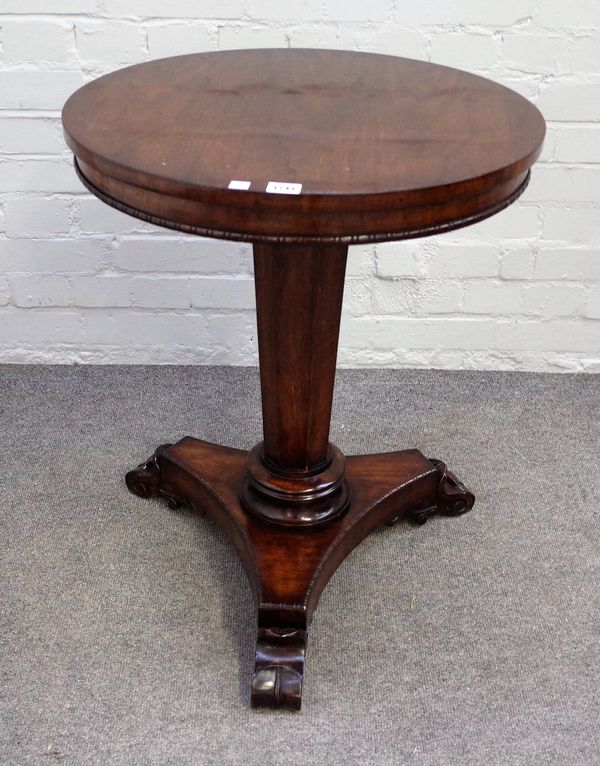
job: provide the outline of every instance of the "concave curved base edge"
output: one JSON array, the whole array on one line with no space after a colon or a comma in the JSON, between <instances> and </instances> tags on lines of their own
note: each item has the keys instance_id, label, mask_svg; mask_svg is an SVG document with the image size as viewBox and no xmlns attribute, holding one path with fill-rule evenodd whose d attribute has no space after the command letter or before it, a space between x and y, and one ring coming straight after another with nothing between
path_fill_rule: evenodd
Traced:
<instances>
[{"instance_id":1,"label":"concave curved base edge","mask_svg":"<svg viewBox=\"0 0 600 766\"><path fill-rule=\"evenodd\" d=\"M308 626L321 592L337 567L360 542L377 527L406 519L424 523L432 514L459 515L473 508L474 497L440 461L427 459L417 450L347 457L346 478L352 494L351 506L344 516L318 527L291 528L267 524L244 510L238 495L246 474L246 452L187 437L174 445L163 445L156 450L149 460L127 473L126 480L129 490L141 497L163 497L173 509L184 504L208 514L220 525L237 549L256 597L258 609L258 630L255 667L252 683L252 706L300 708Z\"/></svg>"}]
</instances>

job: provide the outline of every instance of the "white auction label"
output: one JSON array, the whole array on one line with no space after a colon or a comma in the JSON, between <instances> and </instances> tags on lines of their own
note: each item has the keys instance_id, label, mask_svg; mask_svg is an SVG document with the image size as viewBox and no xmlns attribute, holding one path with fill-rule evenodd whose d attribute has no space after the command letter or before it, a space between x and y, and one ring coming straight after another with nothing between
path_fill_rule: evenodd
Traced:
<instances>
[{"instance_id":1,"label":"white auction label","mask_svg":"<svg viewBox=\"0 0 600 766\"><path fill-rule=\"evenodd\" d=\"M251 185L251 181L235 180L231 180L228 186L229 189L242 190L248 190Z\"/></svg>"},{"instance_id":2,"label":"white auction label","mask_svg":"<svg viewBox=\"0 0 600 766\"><path fill-rule=\"evenodd\" d=\"M287 182L278 182L270 181L266 188L266 192L280 194L300 194L303 184Z\"/></svg>"}]
</instances>

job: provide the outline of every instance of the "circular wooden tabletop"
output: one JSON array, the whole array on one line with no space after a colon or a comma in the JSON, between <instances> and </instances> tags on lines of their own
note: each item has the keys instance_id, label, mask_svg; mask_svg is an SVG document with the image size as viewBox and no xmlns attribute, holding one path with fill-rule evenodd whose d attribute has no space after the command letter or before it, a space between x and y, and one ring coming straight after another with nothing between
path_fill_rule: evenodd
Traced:
<instances>
[{"instance_id":1,"label":"circular wooden tabletop","mask_svg":"<svg viewBox=\"0 0 600 766\"><path fill-rule=\"evenodd\" d=\"M316 49L269 49L203 53L158 60L122 69L85 85L68 100L63 111L64 130L85 185L106 202L131 214L165 226L217 237L252 240L374 241L419 236L473 223L507 206L522 192L543 143L545 124L540 112L520 95L492 81L451 68L386 55Z\"/></svg>"}]
</instances>

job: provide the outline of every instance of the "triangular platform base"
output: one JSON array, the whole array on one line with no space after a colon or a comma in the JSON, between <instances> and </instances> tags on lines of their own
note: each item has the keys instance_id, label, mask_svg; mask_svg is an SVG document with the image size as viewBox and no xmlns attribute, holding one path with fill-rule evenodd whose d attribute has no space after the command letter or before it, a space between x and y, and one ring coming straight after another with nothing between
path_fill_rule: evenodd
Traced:
<instances>
[{"instance_id":1,"label":"triangular platform base","mask_svg":"<svg viewBox=\"0 0 600 766\"><path fill-rule=\"evenodd\" d=\"M471 509L475 498L440 461L427 459L417 450L346 457L345 476L350 492L350 506L342 516L324 525L297 528L270 524L246 512L238 498L247 475L247 452L187 437L176 444L160 446L148 461L126 475L129 490L142 497L163 496L173 508L186 504L198 511L207 513L222 527L239 553L256 597L258 608L258 631L255 669L252 684L252 705L300 708L307 631L312 613L329 578L350 551L377 527L406 518L422 523L432 514L458 515Z\"/></svg>"}]
</instances>

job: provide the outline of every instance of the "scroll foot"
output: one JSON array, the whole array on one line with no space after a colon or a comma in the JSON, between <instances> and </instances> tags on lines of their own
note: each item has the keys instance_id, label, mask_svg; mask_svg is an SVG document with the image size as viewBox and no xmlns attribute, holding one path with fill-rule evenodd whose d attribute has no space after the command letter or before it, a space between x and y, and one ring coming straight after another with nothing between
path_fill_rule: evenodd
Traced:
<instances>
[{"instance_id":1,"label":"scroll foot","mask_svg":"<svg viewBox=\"0 0 600 766\"><path fill-rule=\"evenodd\" d=\"M185 505L185 499L178 496L165 488L161 483L160 455L167 449L173 445L167 443L157 448L153 454L148 460L126 474L125 479L129 491L142 498L161 497L165 499L170 509L175 510Z\"/></svg>"},{"instance_id":2,"label":"scroll foot","mask_svg":"<svg viewBox=\"0 0 600 766\"><path fill-rule=\"evenodd\" d=\"M246 510L240 498L240 490L248 479L248 453L187 437L175 445L159 447L150 459L127 475L127 486L140 497L166 497L175 505L184 502L196 511L208 513L224 531L235 546L247 573L258 603L258 630L251 698L252 707L300 709L301 704L308 625L320 596L330 577L351 550L376 529L391 519L413 518L421 523L434 513L457 515L471 509L474 497L440 462L427 459L419 450L406 450L392 453L352 456L346 459L344 477L352 500L344 513L325 523L294 528L265 522Z\"/></svg>"},{"instance_id":3,"label":"scroll foot","mask_svg":"<svg viewBox=\"0 0 600 766\"><path fill-rule=\"evenodd\" d=\"M464 484L458 480L454 473L448 470L446 465L441 461L431 458L430 462L436 467L439 476L436 505L423 509L415 509L409 514L409 518L419 524L424 524L430 516L437 514L448 516L459 516L471 510L474 504L475 498L474 494L466 488Z\"/></svg>"},{"instance_id":4,"label":"scroll foot","mask_svg":"<svg viewBox=\"0 0 600 766\"><path fill-rule=\"evenodd\" d=\"M252 684L251 707L285 707L297 710L301 707L303 673L306 645L306 631L298 628L263 627L258 630L255 667Z\"/></svg>"}]
</instances>

